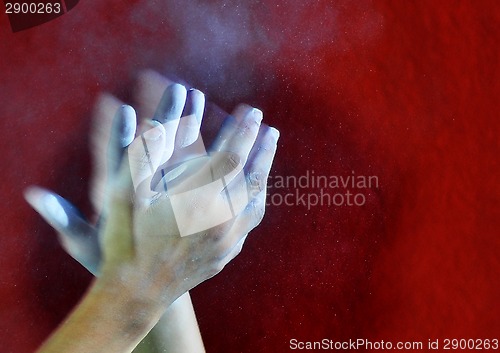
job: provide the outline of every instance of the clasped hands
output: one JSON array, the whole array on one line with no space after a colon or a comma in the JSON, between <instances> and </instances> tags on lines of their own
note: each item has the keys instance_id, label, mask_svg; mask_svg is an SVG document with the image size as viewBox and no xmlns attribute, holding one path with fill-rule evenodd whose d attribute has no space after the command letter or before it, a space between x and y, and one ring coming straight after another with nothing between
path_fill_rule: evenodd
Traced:
<instances>
[{"instance_id":1,"label":"clasped hands","mask_svg":"<svg viewBox=\"0 0 500 353\"><path fill-rule=\"evenodd\" d=\"M56 194L38 187L30 187L25 194L28 201L59 233L61 241L66 250L93 273L100 276L95 287L114 288L113 293L120 293L141 306L154 308L156 319L146 321L144 330L148 331L165 309L184 293L217 273L240 252L247 235L262 219L265 210L266 182L277 147L278 131L262 123L262 111L241 104L225 119L214 141L206 150L200 135L200 131L205 103L204 95L196 90L187 91L181 84L171 84L159 95L154 82L165 80L151 71L142 75L144 84L150 86L139 88L139 116L148 117L137 122L135 109L127 105L120 105L115 98L108 96L101 97L96 114L102 118L94 139L94 158L98 167L93 180L91 197L98 216L96 222L89 222L67 201ZM118 106L114 116L109 112Z\"/></svg>"}]
</instances>

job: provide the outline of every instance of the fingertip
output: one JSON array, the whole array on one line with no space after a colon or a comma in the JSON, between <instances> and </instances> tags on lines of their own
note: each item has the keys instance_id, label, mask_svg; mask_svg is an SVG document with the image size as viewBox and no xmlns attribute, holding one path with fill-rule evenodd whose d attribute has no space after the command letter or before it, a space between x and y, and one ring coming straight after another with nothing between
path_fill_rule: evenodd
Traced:
<instances>
[{"instance_id":1,"label":"fingertip","mask_svg":"<svg viewBox=\"0 0 500 353\"><path fill-rule=\"evenodd\" d=\"M182 98L183 97L185 101L185 99L187 95L187 90L185 86L179 83L173 83L173 84L169 86L172 92L172 95L176 97Z\"/></svg>"},{"instance_id":2,"label":"fingertip","mask_svg":"<svg viewBox=\"0 0 500 353\"><path fill-rule=\"evenodd\" d=\"M122 104L119 109L121 110L121 112L124 116L127 115L134 116L135 118L136 114L135 109L131 106L127 104Z\"/></svg>"},{"instance_id":3,"label":"fingertip","mask_svg":"<svg viewBox=\"0 0 500 353\"><path fill-rule=\"evenodd\" d=\"M279 130L273 127L268 127L268 132L277 142L280 137L280 133Z\"/></svg>"},{"instance_id":4,"label":"fingertip","mask_svg":"<svg viewBox=\"0 0 500 353\"><path fill-rule=\"evenodd\" d=\"M199 90L194 88L190 88L187 95L186 105L184 109L183 116L188 116L193 114L196 116L198 123L202 120L205 107L205 94Z\"/></svg>"},{"instance_id":5,"label":"fingertip","mask_svg":"<svg viewBox=\"0 0 500 353\"><path fill-rule=\"evenodd\" d=\"M259 123L262 121L263 117L263 113L260 109L256 108L252 108L252 113L255 120L256 121Z\"/></svg>"},{"instance_id":6,"label":"fingertip","mask_svg":"<svg viewBox=\"0 0 500 353\"><path fill-rule=\"evenodd\" d=\"M68 225L69 221L68 215L65 209L71 207L65 200L58 195L40 187L36 186L30 186L24 190L24 196L27 202L41 215L54 227L65 227Z\"/></svg>"},{"instance_id":7,"label":"fingertip","mask_svg":"<svg viewBox=\"0 0 500 353\"><path fill-rule=\"evenodd\" d=\"M179 83L173 83L166 88L164 93L165 98L163 103L171 106L165 106L164 109L167 113L170 111L175 112L179 111L181 112L184 107L188 95L188 91L185 86ZM180 118L180 114L179 116L175 116L175 118ZM168 118L172 119L172 116L168 116Z\"/></svg>"},{"instance_id":8,"label":"fingertip","mask_svg":"<svg viewBox=\"0 0 500 353\"><path fill-rule=\"evenodd\" d=\"M201 91L195 88L191 88L188 90L188 94L192 97L201 100L205 101L205 94Z\"/></svg>"},{"instance_id":9,"label":"fingertip","mask_svg":"<svg viewBox=\"0 0 500 353\"><path fill-rule=\"evenodd\" d=\"M164 123L168 121L178 120L180 118L186 102L187 96L187 92L186 87L178 83L174 83L167 86L164 90L155 113L154 114L154 119L158 120L159 122Z\"/></svg>"},{"instance_id":10,"label":"fingertip","mask_svg":"<svg viewBox=\"0 0 500 353\"><path fill-rule=\"evenodd\" d=\"M44 193L43 189L37 186L32 185L30 186L29 186L23 190L23 195L25 199L30 205L36 209L40 200Z\"/></svg>"},{"instance_id":11,"label":"fingertip","mask_svg":"<svg viewBox=\"0 0 500 353\"><path fill-rule=\"evenodd\" d=\"M133 140L135 136L137 123L137 117L136 112L132 106L124 104L119 109L120 118L119 129L119 138L121 147L124 148L128 146Z\"/></svg>"},{"instance_id":12,"label":"fingertip","mask_svg":"<svg viewBox=\"0 0 500 353\"><path fill-rule=\"evenodd\" d=\"M242 120L245 115L250 111L254 109L254 108L249 105L242 103L240 104L238 104L231 114L238 122Z\"/></svg>"}]
</instances>

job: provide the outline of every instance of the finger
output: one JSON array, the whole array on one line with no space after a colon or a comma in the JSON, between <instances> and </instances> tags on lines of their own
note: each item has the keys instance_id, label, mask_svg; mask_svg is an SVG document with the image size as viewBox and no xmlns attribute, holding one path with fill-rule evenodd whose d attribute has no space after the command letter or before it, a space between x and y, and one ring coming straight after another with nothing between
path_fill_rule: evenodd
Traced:
<instances>
[{"instance_id":1,"label":"finger","mask_svg":"<svg viewBox=\"0 0 500 353\"><path fill-rule=\"evenodd\" d=\"M255 196L260 194L266 189L266 185L270 170L277 148L277 141L279 137L279 131L266 125L263 125L256 140L244 169L244 173L240 174L228 183L228 185L224 191L228 196L233 206L234 211L238 214L247 205L248 200L252 200Z\"/></svg>"},{"instance_id":2,"label":"finger","mask_svg":"<svg viewBox=\"0 0 500 353\"><path fill-rule=\"evenodd\" d=\"M248 161L244 168L247 170L252 166L257 155L262 153L261 150L268 151L276 151L278 141L280 137L280 133L279 130L266 124L262 124L262 126L260 127L256 141L248 157Z\"/></svg>"},{"instance_id":3,"label":"finger","mask_svg":"<svg viewBox=\"0 0 500 353\"><path fill-rule=\"evenodd\" d=\"M232 261L235 257L241 253L243 246L247 238L248 234L247 234L242 238L241 238L239 242L234 247L225 257L222 261L223 263L227 264Z\"/></svg>"},{"instance_id":4,"label":"finger","mask_svg":"<svg viewBox=\"0 0 500 353\"><path fill-rule=\"evenodd\" d=\"M224 120L216 136L209 149L210 152L214 152L221 151L223 147L236 129L238 125L238 121L234 117L233 115L228 115Z\"/></svg>"},{"instance_id":5,"label":"finger","mask_svg":"<svg viewBox=\"0 0 500 353\"><path fill-rule=\"evenodd\" d=\"M224 152L218 152L205 157L192 159L185 162L175 169L170 172L166 173L164 177L160 180L159 187L166 183L166 190L170 190L168 194L177 193L181 193L201 187L206 185L210 187L211 193L215 193L220 194L229 183L232 180L242 171L243 167L240 161L240 157L234 153Z\"/></svg>"},{"instance_id":6,"label":"finger","mask_svg":"<svg viewBox=\"0 0 500 353\"><path fill-rule=\"evenodd\" d=\"M248 106L243 104L236 107L232 114L227 115L224 120L217 134L210 147L211 152L217 151L221 151L223 147L236 130L240 120L240 118L248 108ZM238 119L235 119L237 115Z\"/></svg>"},{"instance_id":7,"label":"finger","mask_svg":"<svg viewBox=\"0 0 500 353\"><path fill-rule=\"evenodd\" d=\"M263 125L259 132L258 137L249 155L248 161L245 165L244 169L247 185L249 189L249 193L252 195L256 194L265 188L269 174L277 149L277 144L280 134L277 129L266 125Z\"/></svg>"},{"instance_id":8,"label":"finger","mask_svg":"<svg viewBox=\"0 0 500 353\"><path fill-rule=\"evenodd\" d=\"M151 121L152 128L136 138L128 148L128 158L132 180L137 199L146 202L155 196L156 193L152 190L151 180L155 172L161 164L161 160L165 144L165 130L162 124L155 121Z\"/></svg>"},{"instance_id":9,"label":"finger","mask_svg":"<svg viewBox=\"0 0 500 353\"><path fill-rule=\"evenodd\" d=\"M175 215L177 226L181 236L185 236L204 231L218 225L226 223L236 217L230 200L221 192L226 185L224 180L225 176L222 178L214 178L214 173L211 173L211 168L205 166L211 163L211 157L206 157L202 158L198 158L187 161L180 166L164 176L159 185L163 187L156 189L168 195L168 203L172 208ZM162 202L155 202L155 208ZM242 183L245 192L246 193L245 183Z\"/></svg>"},{"instance_id":10,"label":"finger","mask_svg":"<svg viewBox=\"0 0 500 353\"><path fill-rule=\"evenodd\" d=\"M263 116L262 112L260 110L244 105L237 107L234 113L234 118L237 124L233 124L229 121L225 131L223 132L224 136L221 136L220 141L218 138L215 143L217 150L215 151L223 152L221 151L234 153L239 156L242 165L245 165L246 161L258 134Z\"/></svg>"},{"instance_id":11,"label":"finger","mask_svg":"<svg viewBox=\"0 0 500 353\"><path fill-rule=\"evenodd\" d=\"M53 228L57 230L60 242L63 248L76 260L89 270L94 275L98 275L101 259L101 255L98 240L97 230L85 220L83 216L76 207L60 196L47 190L32 186L25 190L24 195L27 201Z\"/></svg>"},{"instance_id":12,"label":"finger","mask_svg":"<svg viewBox=\"0 0 500 353\"><path fill-rule=\"evenodd\" d=\"M248 168L248 173L259 182L258 187L259 192L254 195L261 195L256 198L252 197L249 203L249 190L244 173L240 172L233 176L235 169L230 173L228 167L237 167L239 161L226 157L221 153L222 157L212 165L211 161L200 167L198 172L188 177L178 186L169 185L170 201L175 212L178 226L182 236L192 234L217 224L221 224L236 217L240 218L239 224L243 224L237 232L225 242L224 247L232 248L237 241L237 235L247 233L261 221L263 214L265 202L265 185L276 149L277 133L274 128L265 128L258 142L258 152L254 156ZM220 172L223 169L228 171L216 176L216 171ZM197 229L192 225L195 218ZM226 180L231 180L229 186ZM244 216L238 216L243 212Z\"/></svg>"},{"instance_id":13,"label":"finger","mask_svg":"<svg viewBox=\"0 0 500 353\"><path fill-rule=\"evenodd\" d=\"M250 201L245 208L236 218L223 240L219 245L223 249L230 249L226 253L224 257L226 259L226 263L233 259L240 252L244 242L249 232L255 228L262 220L264 216L265 210L266 190L263 190Z\"/></svg>"},{"instance_id":14,"label":"finger","mask_svg":"<svg viewBox=\"0 0 500 353\"><path fill-rule=\"evenodd\" d=\"M262 119L262 111L245 105L241 105L234 111L234 118L228 118L223 126L223 130L213 145L213 149L210 154L210 163L205 164L198 172L199 175L194 175L186 181L186 185L191 185L193 180L209 178L214 181L220 179L222 180L223 190L238 174L242 169L245 164L259 131Z\"/></svg>"},{"instance_id":15,"label":"finger","mask_svg":"<svg viewBox=\"0 0 500 353\"><path fill-rule=\"evenodd\" d=\"M102 207L106 186L106 182L108 178L108 155L103 152L108 150L111 132L113 124L113 118L117 110L121 106L122 102L110 94L104 93L98 97L93 113L91 137L91 142L90 146L92 158L93 170L90 191L90 198L96 213L99 213Z\"/></svg>"},{"instance_id":16,"label":"finger","mask_svg":"<svg viewBox=\"0 0 500 353\"><path fill-rule=\"evenodd\" d=\"M207 152L203 140L200 133L201 123L203 117L205 102L205 98L203 93L197 90L191 89L188 93L187 101L183 113L183 117L180 119L178 128L176 133L173 154L170 148L163 156L161 167L153 178L152 182L155 188L163 188L160 180L169 174L177 173L176 169L184 163L199 157L207 157Z\"/></svg>"},{"instance_id":17,"label":"finger","mask_svg":"<svg viewBox=\"0 0 500 353\"><path fill-rule=\"evenodd\" d=\"M162 123L172 120L176 120L180 119L186 103L187 93L186 89L182 84L175 83L166 87L155 112L152 118Z\"/></svg>"},{"instance_id":18,"label":"finger","mask_svg":"<svg viewBox=\"0 0 500 353\"><path fill-rule=\"evenodd\" d=\"M180 149L189 146L195 142L198 138L203 115L205 104L205 96L201 91L194 89L190 89L187 95L186 105L183 112L182 117L180 121L175 140L175 149Z\"/></svg>"},{"instance_id":19,"label":"finger","mask_svg":"<svg viewBox=\"0 0 500 353\"><path fill-rule=\"evenodd\" d=\"M117 171L121 163L121 161L125 148L131 144L135 136L136 128L136 115L134 109L130 106L126 105L122 105L116 112L113 120L108 148L108 164L109 178L113 178L113 174Z\"/></svg>"},{"instance_id":20,"label":"finger","mask_svg":"<svg viewBox=\"0 0 500 353\"><path fill-rule=\"evenodd\" d=\"M265 189L258 194L252 198L245 208L236 218L229 232L229 238L233 237L232 244L237 243L241 238L247 234L257 226L261 223L265 213L266 197L267 190Z\"/></svg>"},{"instance_id":21,"label":"finger","mask_svg":"<svg viewBox=\"0 0 500 353\"><path fill-rule=\"evenodd\" d=\"M160 74L152 70L144 70L139 73L134 90L134 100L138 115L142 119L150 119L154 117L165 90L172 82Z\"/></svg>"},{"instance_id":22,"label":"finger","mask_svg":"<svg viewBox=\"0 0 500 353\"><path fill-rule=\"evenodd\" d=\"M164 163L172 156L174 149L176 136L180 120L186 101L187 93L185 87L179 84L172 84L166 88L161 99L157 109L154 115L154 119L160 122L164 126L166 133L166 143L162 158L162 163Z\"/></svg>"}]
</instances>

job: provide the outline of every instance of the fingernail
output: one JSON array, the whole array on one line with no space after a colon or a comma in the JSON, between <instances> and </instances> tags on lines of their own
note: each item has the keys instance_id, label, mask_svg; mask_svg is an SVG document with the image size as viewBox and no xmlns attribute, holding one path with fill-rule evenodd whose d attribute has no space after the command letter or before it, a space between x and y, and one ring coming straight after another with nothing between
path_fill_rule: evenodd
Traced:
<instances>
[{"instance_id":1,"label":"fingernail","mask_svg":"<svg viewBox=\"0 0 500 353\"><path fill-rule=\"evenodd\" d=\"M203 92L195 88L191 88L187 91L191 94L198 94L204 97L206 95Z\"/></svg>"},{"instance_id":2,"label":"fingernail","mask_svg":"<svg viewBox=\"0 0 500 353\"><path fill-rule=\"evenodd\" d=\"M40 188L31 186L23 192L26 199L36 211L42 215L50 224L54 226L55 224L59 225L64 226L68 225L69 220L64 208L56 196L47 192L43 191Z\"/></svg>"},{"instance_id":3,"label":"fingernail","mask_svg":"<svg viewBox=\"0 0 500 353\"><path fill-rule=\"evenodd\" d=\"M156 121L150 120L150 124L152 124L156 125L155 127L143 133L143 136L146 140L151 141L156 141L160 139L163 134L164 130L162 125Z\"/></svg>"},{"instance_id":4,"label":"fingernail","mask_svg":"<svg viewBox=\"0 0 500 353\"><path fill-rule=\"evenodd\" d=\"M42 202L45 210L49 212L53 221L57 222L60 225L64 226L68 225L69 221L68 217L64 209L57 198L53 195L47 194L42 197Z\"/></svg>"},{"instance_id":5,"label":"fingernail","mask_svg":"<svg viewBox=\"0 0 500 353\"><path fill-rule=\"evenodd\" d=\"M135 114L135 112L134 108L129 105L125 104L122 104L120 108L124 114Z\"/></svg>"},{"instance_id":6,"label":"fingernail","mask_svg":"<svg viewBox=\"0 0 500 353\"><path fill-rule=\"evenodd\" d=\"M205 104L205 97L204 93L196 89L192 88L188 90L188 95L184 109L183 114L184 117L194 114L198 122L201 122L203 115Z\"/></svg>"},{"instance_id":7,"label":"fingernail","mask_svg":"<svg viewBox=\"0 0 500 353\"><path fill-rule=\"evenodd\" d=\"M124 148L128 146L133 141L136 130L136 117L135 110L130 106L126 105L122 105L120 109L121 109L121 115L119 121L114 123L119 125L117 129L120 147Z\"/></svg>"},{"instance_id":8,"label":"fingernail","mask_svg":"<svg viewBox=\"0 0 500 353\"><path fill-rule=\"evenodd\" d=\"M133 122L135 126L136 117L136 113L133 107L125 104L120 107L120 113L122 121Z\"/></svg>"},{"instance_id":9,"label":"fingernail","mask_svg":"<svg viewBox=\"0 0 500 353\"><path fill-rule=\"evenodd\" d=\"M263 112L260 110L256 108L253 108L252 111L252 113L256 122L260 123L262 121L263 117Z\"/></svg>"},{"instance_id":10,"label":"fingernail","mask_svg":"<svg viewBox=\"0 0 500 353\"><path fill-rule=\"evenodd\" d=\"M274 136L275 141L279 141L278 140L280 136L280 131L273 127L269 127L269 133Z\"/></svg>"},{"instance_id":11,"label":"fingernail","mask_svg":"<svg viewBox=\"0 0 500 353\"><path fill-rule=\"evenodd\" d=\"M201 91L193 88L189 90L189 94L190 94L192 98L197 100L198 106L202 102L204 107L205 98L205 94Z\"/></svg>"},{"instance_id":12,"label":"fingernail","mask_svg":"<svg viewBox=\"0 0 500 353\"><path fill-rule=\"evenodd\" d=\"M40 192L38 188L33 186L29 186L31 187L26 188L23 193L26 200L29 204L36 208L39 204L38 201L41 197Z\"/></svg>"},{"instance_id":13,"label":"fingernail","mask_svg":"<svg viewBox=\"0 0 500 353\"><path fill-rule=\"evenodd\" d=\"M170 110L182 109L185 103L187 92L186 88L183 84L175 83L170 86L166 89L171 92L170 93L170 98L169 105L171 105Z\"/></svg>"},{"instance_id":14,"label":"fingernail","mask_svg":"<svg viewBox=\"0 0 500 353\"><path fill-rule=\"evenodd\" d=\"M163 124L159 121L155 119L150 119L152 120L146 120L145 123L147 124L153 129Z\"/></svg>"},{"instance_id":15,"label":"fingernail","mask_svg":"<svg viewBox=\"0 0 500 353\"><path fill-rule=\"evenodd\" d=\"M171 90L177 93L182 93L186 91L186 87L183 85L179 83L173 83L169 86Z\"/></svg>"},{"instance_id":16,"label":"fingernail","mask_svg":"<svg viewBox=\"0 0 500 353\"><path fill-rule=\"evenodd\" d=\"M163 122L170 120L178 119L180 116L184 107L186 99L186 88L182 85L177 83L173 83L166 88L164 92L158 107L155 113L155 117L158 121Z\"/></svg>"}]
</instances>

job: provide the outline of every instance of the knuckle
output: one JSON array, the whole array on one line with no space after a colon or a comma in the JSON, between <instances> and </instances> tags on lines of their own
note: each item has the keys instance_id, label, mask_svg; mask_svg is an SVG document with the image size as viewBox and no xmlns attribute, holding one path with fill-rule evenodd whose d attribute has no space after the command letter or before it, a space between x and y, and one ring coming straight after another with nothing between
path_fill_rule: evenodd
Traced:
<instances>
[{"instance_id":1,"label":"knuckle","mask_svg":"<svg viewBox=\"0 0 500 353\"><path fill-rule=\"evenodd\" d=\"M227 169L227 171L231 171L235 169L240 163L240 159L238 155L234 153L229 153L227 156L227 157L224 164Z\"/></svg>"},{"instance_id":2,"label":"knuckle","mask_svg":"<svg viewBox=\"0 0 500 353\"><path fill-rule=\"evenodd\" d=\"M210 266L207 271L209 277L212 277L216 275L222 271L224 269L225 265L222 261L217 261L217 262Z\"/></svg>"},{"instance_id":3,"label":"knuckle","mask_svg":"<svg viewBox=\"0 0 500 353\"><path fill-rule=\"evenodd\" d=\"M214 232L212 232L211 237L212 238L212 242L215 244L216 250L220 250L219 249L218 247L222 245L220 244L223 243L224 235L222 232L216 231Z\"/></svg>"},{"instance_id":4,"label":"knuckle","mask_svg":"<svg viewBox=\"0 0 500 353\"><path fill-rule=\"evenodd\" d=\"M253 218L256 225L260 223L263 219L265 214L265 208L263 203L256 200L253 200L251 204L251 213Z\"/></svg>"},{"instance_id":5,"label":"knuckle","mask_svg":"<svg viewBox=\"0 0 500 353\"><path fill-rule=\"evenodd\" d=\"M259 192L263 190L265 186L266 178L266 174L261 171L252 171L247 174L247 184L251 192Z\"/></svg>"},{"instance_id":6,"label":"knuckle","mask_svg":"<svg viewBox=\"0 0 500 353\"><path fill-rule=\"evenodd\" d=\"M240 137L246 139L246 138L250 138L255 136L255 132L259 126L261 124L259 124L254 121L250 121L246 120L248 121L244 121L238 126L237 133Z\"/></svg>"},{"instance_id":7,"label":"knuckle","mask_svg":"<svg viewBox=\"0 0 500 353\"><path fill-rule=\"evenodd\" d=\"M227 241L224 241L220 240L215 246L215 254L214 259L215 257L216 261L222 261L231 249L231 247L229 246Z\"/></svg>"},{"instance_id":8,"label":"knuckle","mask_svg":"<svg viewBox=\"0 0 500 353\"><path fill-rule=\"evenodd\" d=\"M221 272L224 268L225 267L225 263L221 261L219 262L215 265L214 269L216 272L217 273Z\"/></svg>"},{"instance_id":9,"label":"knuckle","mask_svg":"<svg viewBox=\"0 0 500 353\"><path fill-rule=\"evenodd\" d=\"M231 224L227 222L223 223L211 228L208 232L209 232L210 238L213 244L218 245L223 245L224 241L226 240L226 236L228 231L230 228Z\"/></svg>"},{"instance_id":10,"label":"knuckle","mask_svg":"<svg viewBox=\"0 0 500 353\"><path fill-rule=\"evenodd\" d=\"M261 153L265 153L267 155L273 155L275 152L277 148L277 146L276 142L268 139L264 139L261 144L259 150Z\"/></svg>"},{"instance_id":11,"label":"knuckle","mask_svg":"<svg viewBox=\"0 0 500 353\"><path fill-rule=\"evenodd\" d=\"M221 178L232 172L240 166L241 160L240 156L238 154L231 152L226 152L216 158L215 164L216 168L215 168L213 177L216 179Z\"/></svg>"},{"instance_id":12,"label":"knuckle","mask_svg":"<svg viewBox=\"0 0 500 353\"><path fill-rule=\"evenodd\" d=\"M232 256L233 259L240 254L243 248L243 243L242 243L238 245L237 246Z\"/></svg>"},{"instance_id":13,"label":"knuckle","mask_svg":"<svg viewBox=\"0 0 500 353\"><path fill-rule=\"evenodd\" d=\"M130 164L132 169L136 171L139 170L143 170L149 167L149 166L151 162L151 158L150 154L146 151L141 152L143 153L137 153L131 154L130 159Z\"/></svg>"}]
</instances>

